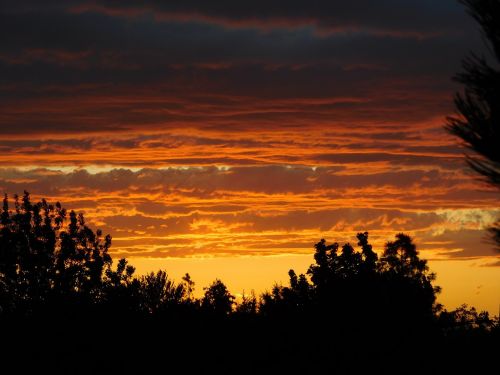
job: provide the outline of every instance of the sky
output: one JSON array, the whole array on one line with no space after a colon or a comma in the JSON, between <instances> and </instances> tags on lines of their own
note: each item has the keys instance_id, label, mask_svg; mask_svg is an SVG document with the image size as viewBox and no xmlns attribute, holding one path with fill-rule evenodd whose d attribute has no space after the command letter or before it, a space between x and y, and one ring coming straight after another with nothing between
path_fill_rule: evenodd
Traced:
<instances>
[{"instance_id":1,"label":"sky","mask_svg":"<svg viewBox=\"0 0 500 375\"><path fill-rule=\"evenodd\" d=\"M461 87L452 80L468 52L487 53L478 27L456 0L253 1L97 1L0 1L0 191L13 195L28 190L36 200L43 197L85 214L90 225L113 235L112 256L128 258L140 274L162 268L177 278L190 271L199 291L217 276L223 279L235 294L254 289L259 293L276 282L286 282L289 267L303 273L313 261L313 245L320 240L356 243L355 233L368 230L372 244L379 250L400 231L413 236L422 257L428 259L444 291L439 299L450 309L464 302L497 314L500 301L500 259L486 239L484 229L500 215L499 193L481 182L466 168L462 145L442 128L446 117L454 114L453 95Z\"/></svg>"}]
</instances>

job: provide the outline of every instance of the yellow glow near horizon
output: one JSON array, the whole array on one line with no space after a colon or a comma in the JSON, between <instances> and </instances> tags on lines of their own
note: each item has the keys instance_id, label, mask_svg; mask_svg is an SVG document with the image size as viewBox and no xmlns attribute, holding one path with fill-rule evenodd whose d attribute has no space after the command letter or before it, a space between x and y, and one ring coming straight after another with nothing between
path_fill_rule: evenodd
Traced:
<instances>
[{"instance_id":1,"label":"yellow glow near horizon","mask_svg":"<svg viewBox=\"0 0 500 375\"><path fill-rule=\"evenodd\" d=\"M244 293L248 295L253 291L258 295L272 288L274 284L288 285L288 270L293 269L298 273L305 273L313 260L312 253L308 255L233 257L191 258L143 258L139 257L131 258L131 264L135 266L137 275L141 275L161 269L167 271L168 275L179 283L185 273L189 273L196 285L195 296L201 296L204 288L217 278L221 279L228 287L231 292L238 297ZM451 310L465 303L480 311L484 310L493 315L499 316L500 294L500 267L487 267L485 261L471 260L461 261L429 261L429 268L438 275L434 285L442 286L442 292L438 296L438 302L444 305L446 309Z\"/></svg>"}]
</instances>

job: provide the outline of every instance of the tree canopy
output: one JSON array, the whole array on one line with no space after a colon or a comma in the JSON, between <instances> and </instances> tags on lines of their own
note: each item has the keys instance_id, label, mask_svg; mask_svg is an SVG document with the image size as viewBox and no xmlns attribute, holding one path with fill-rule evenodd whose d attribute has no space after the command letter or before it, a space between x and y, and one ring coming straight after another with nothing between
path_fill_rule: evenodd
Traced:
<instances>
[{"instance_id":1,"label":"tree canopy","mask_svg":"<svg viewBox=\"0 0 500 375\"><path fill-rule=\"evenodd\" d=\"M466 160L470 167L491 185L500 188L500 128L500 0L461 0L468 12L478 23L491 56L483 56L472 52L462 62L462 71L454 77L457 82L463 85L463 92L456 93L454 102L458 115L448 117L446 127L450 133L460 138L465 146L473 153L466 154ZM489 229L494 242L500 252L500 222L497 222Z\"/></svg>"}]
</instances>

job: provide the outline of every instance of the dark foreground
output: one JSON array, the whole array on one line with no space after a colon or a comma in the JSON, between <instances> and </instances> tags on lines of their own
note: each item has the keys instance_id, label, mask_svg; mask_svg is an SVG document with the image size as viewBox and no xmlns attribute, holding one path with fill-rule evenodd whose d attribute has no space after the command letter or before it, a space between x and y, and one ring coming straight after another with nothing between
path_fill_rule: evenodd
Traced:
<instances>
[{"instance_id":1,"label":"dark foreground","mask_svg":"<svg viewBox=\"0 0 500 375\"><path fill-rule=\"evenodd\" d=\"M411 238L400 233L378 253L369 244L367 232L357 234L357 249L348 243L342 246L322 240L314 246L314 262L303 275L290 270L288 286L277 285L259 297L252 294L237 303L222 281L216 280L204 290L203 298L194 298L195 284L188 274L177 284L163 271L136 278L133 267L123 258L114 264L109 252L111 238L89 228L82 216L43 201L33 204L26 192L22 198L17 198L11 210L6 196L0 218L0 374L148 374L153 373L228 374L478 374L498 372L498 356L500 352L500 328L498 319L464 306L452 311L446 310L435 301L440 288L434 285L435 277L419 254Z\"/></svg>"},{"instance_id":2,"label":"dark foreground","mask_svg":"<svg viewBox=\"0 0 500 375\"><path fill-rule=\"evenodd\" d=\"M406 332L405 326L398 330L362 332L352 327L324 327L329 324L327 316L313 318L307 322L293 319L278 321L238 318L221 321L215 320L179 321L130 320L124 321L111 317L86 316L73 321L57 322L49 320L38 321L2 322L1 366L3 374L35 373L60 374L142 374L172 373L215 374L464 374L486 374L498 371L499 337L498 332L462 332L445 336L436 332Z\"/></svg>"}]
</instances>

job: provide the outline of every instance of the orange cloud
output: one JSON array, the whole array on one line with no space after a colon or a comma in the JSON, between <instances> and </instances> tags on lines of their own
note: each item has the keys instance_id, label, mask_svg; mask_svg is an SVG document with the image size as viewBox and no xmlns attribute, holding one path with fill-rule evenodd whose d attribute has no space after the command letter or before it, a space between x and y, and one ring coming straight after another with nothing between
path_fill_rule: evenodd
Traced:
<instances>
[{"instance_id":1,"label":"orange cloud","mask_svg":"<svg viewBox=\"0 0 500 375\"><path fill-rule=\"evenodd\" d=\"M495 193L470 181L468 176L444 169L401 171L397 168L393 171L367 169L365 174L345 174L344 168L323 166L316 167L271 165L246 167L189 167L158 169L111 169L90 173L84 170L14 169L0 169L0 187L7 192L16 192L26 188L36 196L65 202L67 206L86 213L92 225L112 234L114 238L114 251L121 256L164 257L293 254L309 254L311 246L321 236L349 241L357 231L369 230L374 243L382 247L384 242L401 230L416 235L422 247L433 258L474 258L494 255L487 244L481 244L484 228L495 219L499 210L491 207L496 201Z\"/></svg>"}]
</instances>

